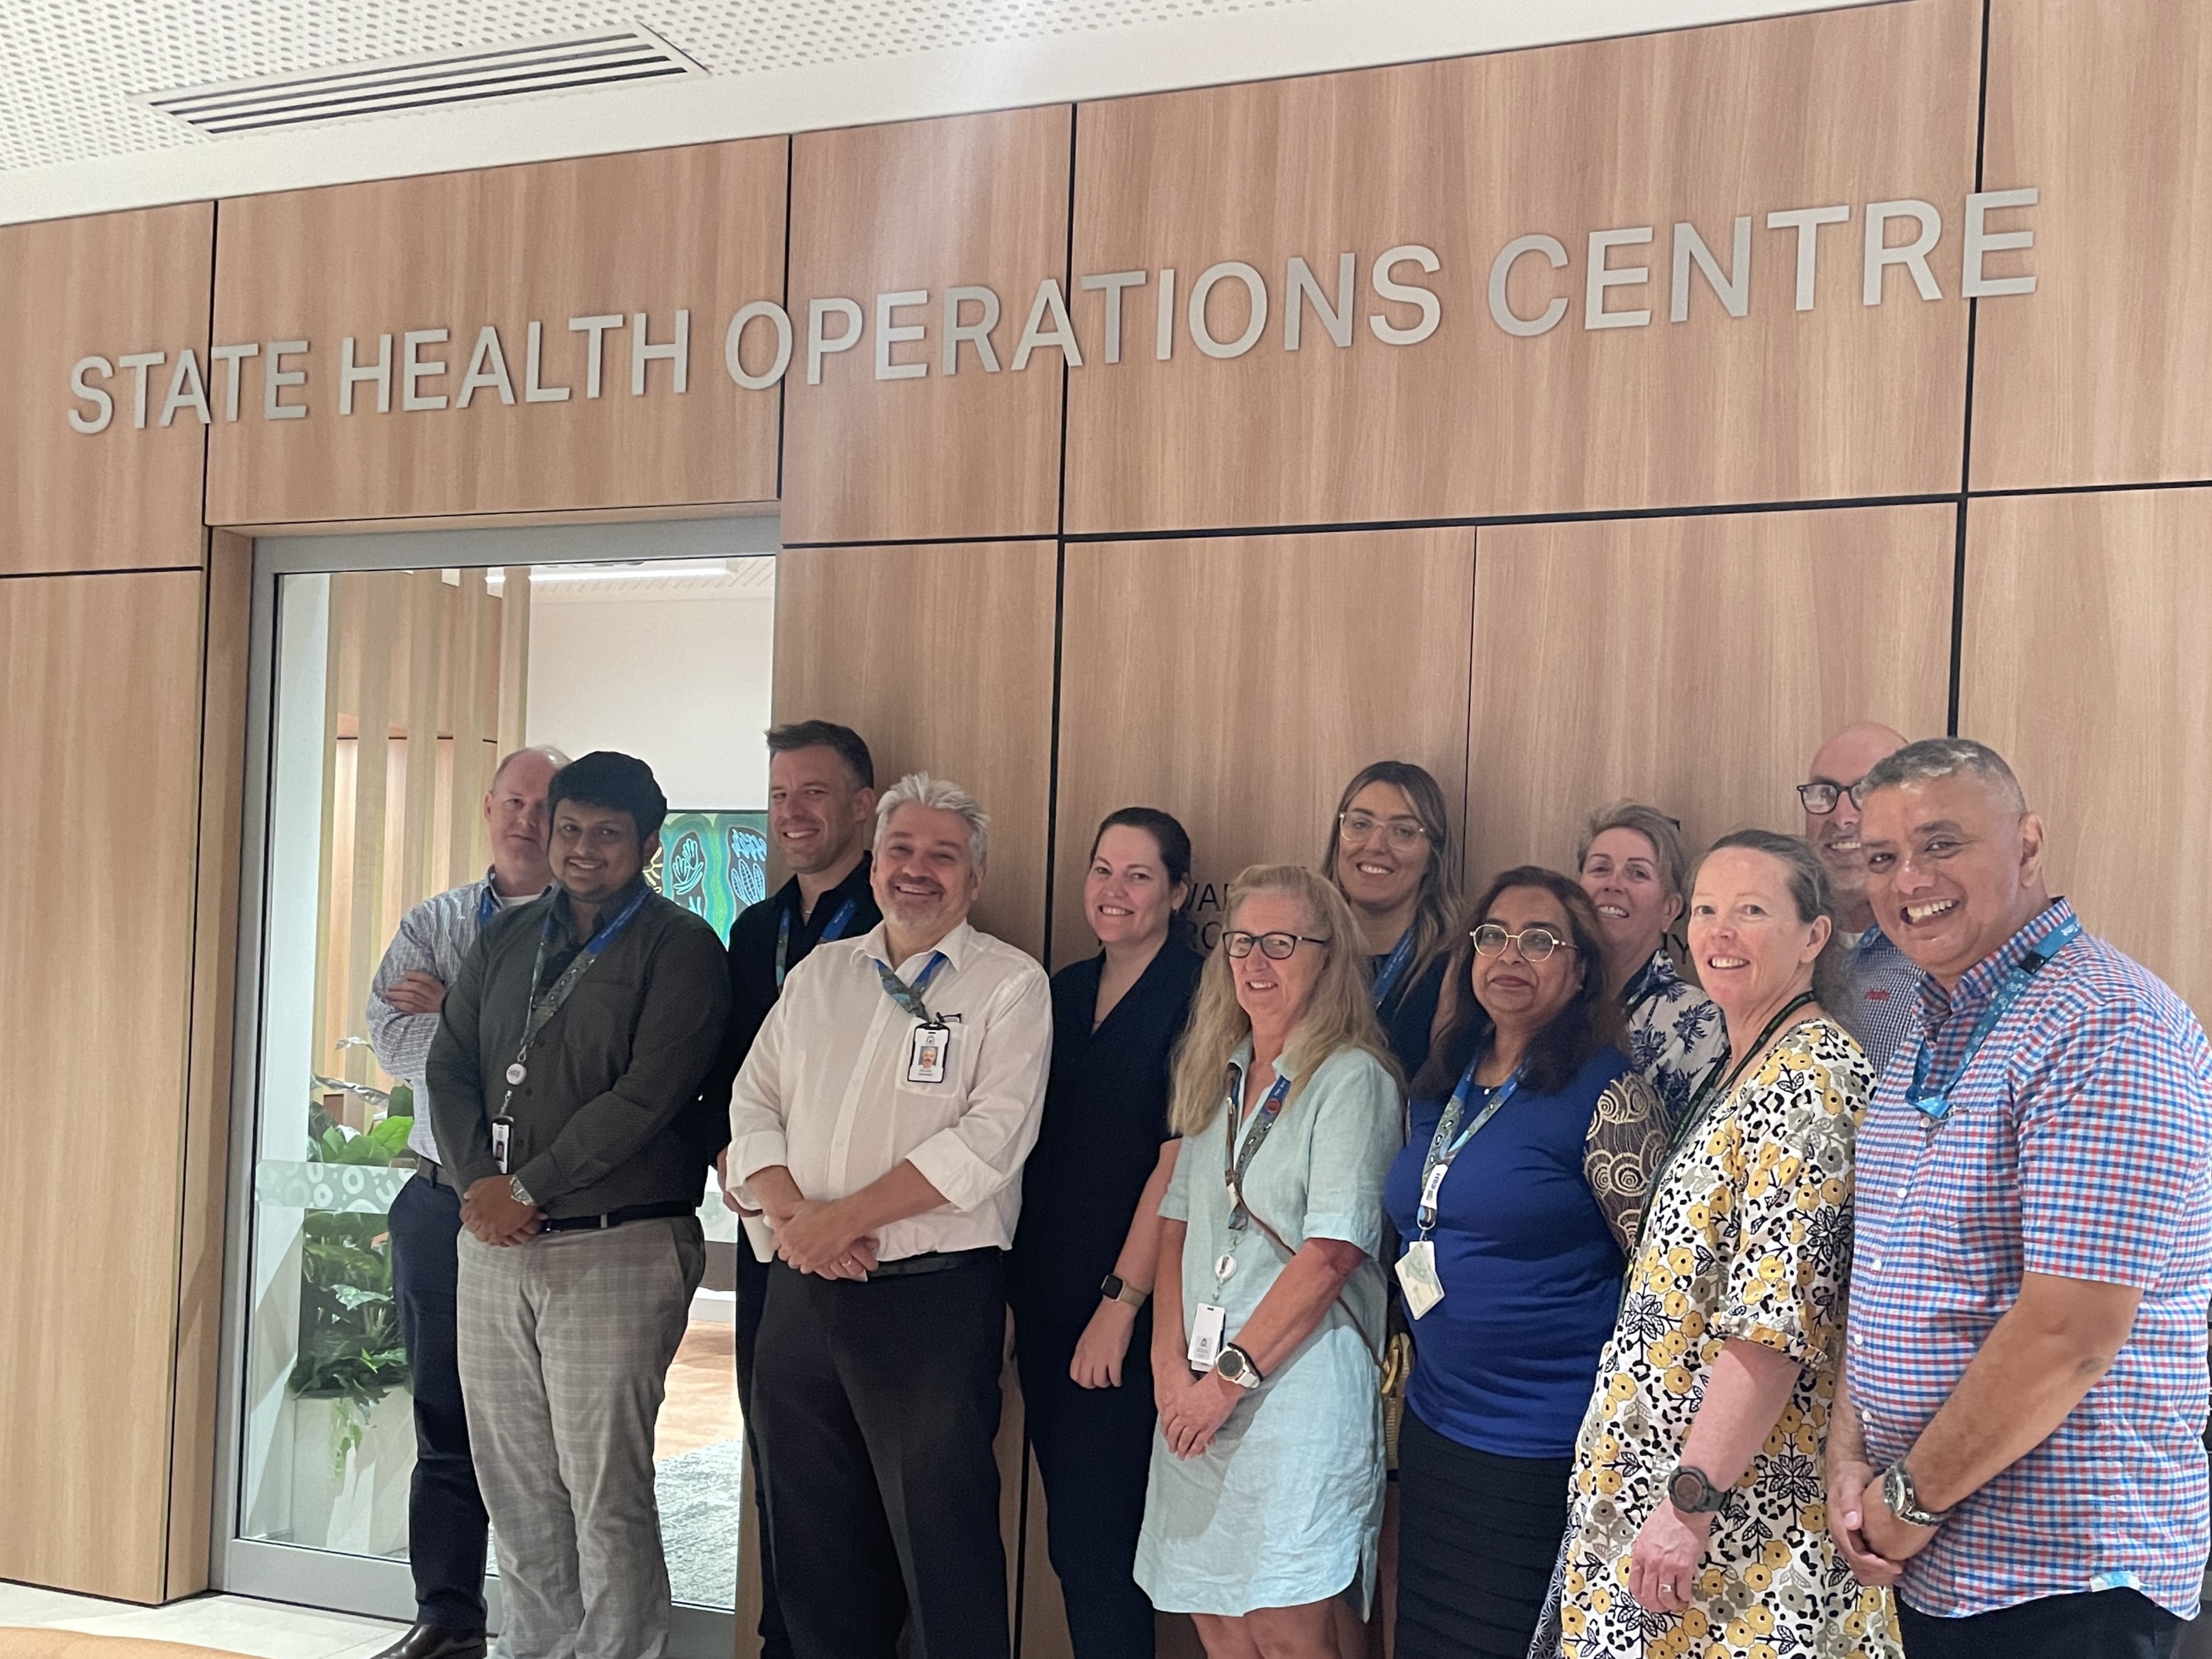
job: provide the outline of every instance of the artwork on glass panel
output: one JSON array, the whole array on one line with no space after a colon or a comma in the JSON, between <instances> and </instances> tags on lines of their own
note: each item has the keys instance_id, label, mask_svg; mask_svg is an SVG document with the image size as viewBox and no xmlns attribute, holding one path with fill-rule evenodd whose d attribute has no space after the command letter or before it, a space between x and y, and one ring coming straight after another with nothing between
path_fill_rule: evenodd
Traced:
<instances>
[{"instance_id":1,"label":"artwork on glass panel","mask_svg":"<svg viewBox=\"0 0 2212 1659\"><path fill-rule=\"evenodd\" d=\"M656 890L703 917L724 939L739 911L766 896L766 814L763 811L671 811L660 832L661 850L645 873Z\"/></svg>"}]
</instances>

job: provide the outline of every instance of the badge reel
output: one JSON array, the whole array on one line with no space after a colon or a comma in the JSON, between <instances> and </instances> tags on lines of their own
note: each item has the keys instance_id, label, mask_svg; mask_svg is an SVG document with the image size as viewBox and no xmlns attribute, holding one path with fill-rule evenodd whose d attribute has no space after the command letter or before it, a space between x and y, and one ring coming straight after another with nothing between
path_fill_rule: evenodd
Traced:
<instances>
[{"instance_id":1,"label":"badge reel","mask_svg":"<svg viewBox=\"0 0 2212 1659\"><path fill-rule=\"evenodd\" d=\"M947 1024L930 1023L916 1025L910 1036L906 1081L915 1084L941 1084L946 1079L951 1033Z\"/></svg>"}]
</instances>

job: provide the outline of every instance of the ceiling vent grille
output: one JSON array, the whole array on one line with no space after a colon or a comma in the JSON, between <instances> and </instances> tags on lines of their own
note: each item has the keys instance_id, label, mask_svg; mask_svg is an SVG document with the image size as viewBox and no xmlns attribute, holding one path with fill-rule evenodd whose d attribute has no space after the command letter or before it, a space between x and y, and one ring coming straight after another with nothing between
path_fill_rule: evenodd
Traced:
<instances>
[{"instance_id":1,"label":"ceiling vent grille","mask_svg":"<svg viewBox=\"0 0 2212 1659\"><path fill-rule=\"evenodd\" d=\"M655 33L635 25L498 46L394 58L343 68L143 94L137 100L208 136L223 136L599 87L663 77L704 75L704 69Z\"/></svg>"}]
</instances>

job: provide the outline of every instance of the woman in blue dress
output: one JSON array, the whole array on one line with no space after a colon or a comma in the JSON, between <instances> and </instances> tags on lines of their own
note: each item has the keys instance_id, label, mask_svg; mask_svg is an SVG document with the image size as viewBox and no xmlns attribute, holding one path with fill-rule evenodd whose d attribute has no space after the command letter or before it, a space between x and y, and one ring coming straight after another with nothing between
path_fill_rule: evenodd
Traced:
<instances>
[{"instance_id":1,"label":"woman in blue dress","mask_svg":"<svg viewBox=\"0 0 2212 1659\"><path fill-rule=\"evenodd\" d=\"M1580 885L1560 873L1528 866L1498 875L1468 911L1450 963L1455 1008L1413 1090L1412 1133L1388 1176L1388 1212L1405 1248L1397 1267L1417 1353L1399 1443L1401 1517L1396 1659L1522 1659L1538 1623L1567 1516L1568 1486L1577 1431L1618 1308L1623 1273L1668 1133L1661 1101L1620 1049L1620 1006L1608 988L1599 919Z\"/></svg>"},{"instance_id":2,"label":"woman in blue dress","mask_svg":"<svg viewBox=\"0 0 2212 1659\"><path fill-rule=\"evenodd\" d=\"M1372 1597L1384 1467L1377 1354L1382 1336L1382 1186L1401 1139L1401 1091L1372 1006L1359 934L1342 895L1324 878L1295 866L1246 869L1231 886L1228 927L1206 967L1176 1070L1171 1127L1186 1137L1164 1202L1152 1358L1162 1431L1154 1443L1135 1577L1158 1608L1190 1613L1212 1659L1338 1659L1331 1605L1348 1589L1363 1615Z\"/></svg>"}]
</instances>

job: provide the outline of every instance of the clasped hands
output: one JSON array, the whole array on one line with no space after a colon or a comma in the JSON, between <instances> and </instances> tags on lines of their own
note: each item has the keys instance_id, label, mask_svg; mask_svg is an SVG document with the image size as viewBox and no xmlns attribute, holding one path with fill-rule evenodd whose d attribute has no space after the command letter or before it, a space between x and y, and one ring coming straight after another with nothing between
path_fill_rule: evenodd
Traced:
<instances>
[{"instance_id":1,"label":"clasped hands","mask_svg":"<svg viewBox=\"0 0 2212 1659\"><path fill-rule=\"evenodd\" d=\"M1162 1433L1174 1455L1183 1461L1199 1456L1207 1449L1246 1391L1212 1370L1194 1375L1183 1356L1176 1353L1171 1359L1155 1359L1154 1387Z\"/></svg>"},{"instance_id":2,"label":"clasped hands","mask_svg":"<svg viewBox=\"0 0 2212 1659\"><path fill-rule=\"evenodd\" d=\"M1896 1516L1881 1498L1876 1474L1867 1462L1843 1458L1831 1464L1828 1479L1828 1516L1831 1535L1856 1577L1864 1584L1877 1588L1894 1585L1902 1576L1903 1564L1928 1547L1936 1536L1937 1528L1917 1527Z\"/></svg>"},{"instance_id":3,"label":"clasped hands","mask_svg":"<svg viewBox=\"0 0 2212 1659\"><path fill-rule=\"evenodd\" d=\"M757 1171L749 1182L775 1237L777 1256L797 1271L833 1279L865 1280L877 1265L878 1237L861 1231L851 1218L851 1210L845 1201L806 1200L787 1170L779 1166ZM731 1207L745 1212L728 1188L725 1164L725 1199Z\"/></svg>"},{"instance_id":4,"label":"clasped hands","mask_svg":"<svg viewBox=\"0 0 2212 1659\"><path fill-rule=\"evenodd\" d=\"M508 1176L495 1175L472 1182L463 1196L460 1218L463 1226L483 1243L499 1248L525 1243L539 1233L547 1215L542 1208L520 1204L512 1197Z\"/></svg>"}]
</instances>

